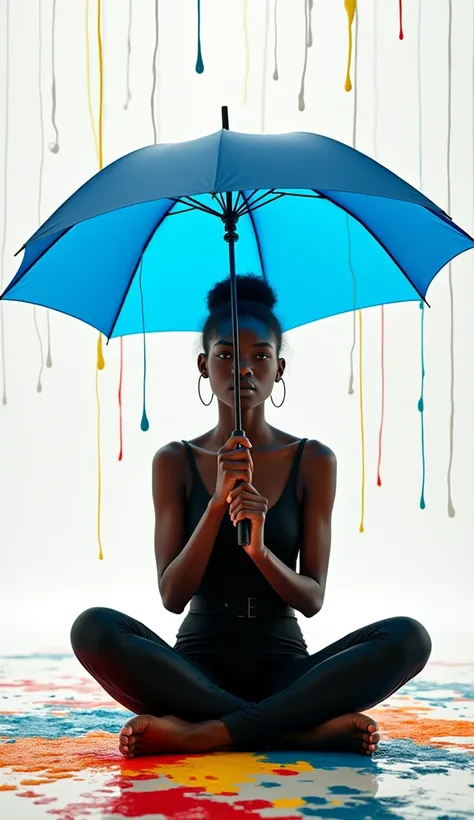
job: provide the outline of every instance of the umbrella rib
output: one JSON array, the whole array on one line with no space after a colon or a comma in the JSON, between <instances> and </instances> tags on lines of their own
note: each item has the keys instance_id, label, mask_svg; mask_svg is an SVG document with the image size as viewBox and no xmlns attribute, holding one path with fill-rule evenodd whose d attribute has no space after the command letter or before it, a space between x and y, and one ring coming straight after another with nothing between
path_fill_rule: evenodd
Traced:
<instances>
[{"instance_id":1,"label":"umbrella rib","mask_svg":"<svg viewBox=\"0 0 474 820\"><path fill-rule=\"evenodd\" d=\"M256 210L269 204L285 196L285 194L281 193L279 194L274 196L273 198L254 206L253 206L246 211L243 211L244 216L247 212L249 214Z\"/></svg>"},{"instance_id":2,"label":"umbrella rib","mask_svg":"<svg viewBox=\"0 0 474 820\"><path fill-rule=\"evenodd\" d=\"M239 189L234 205L234 209L236 213L237 213L239 206L239 202L240 198L244 199L243 198L242 190L241 192Z\"/></svg>"},{"instance_id":3,"label":"umbrella rib","mask_svg":"<svg viewBox=\"0 0 474 820\"><path fill-rule=\"evenodd\" d=\"M176 203L187 205L190 201L196 209L200 210L215 216L221 218L222 215L217 211L207 206L190 196L185 196L181 198L176 198L170 197L170 199Z\"/></svg>"},{"instance_id":4,"label":"umbrella rib","mask_svg":"<svg viewBox=\"0 0 474 820\"><path fill-rule=\"evenodd\" d=\"M109 333L107 336L107 344L108 344L113 333L120 314L129 292L135 276L145 253L147 248L156 232L159 228L174 206L175 202L173 200L173 204L163 213L151 232L147 240L142 249L141 253L135 266L119 306Z\"/></svg>"},{"instance_id":5,"label":"umbrella rib","mask_svg":"<svg viewBox=\"0 0 474 820\"><path fill-rule=\"evenodd\" d=\"M306 198L322 198L321 194L317 193L311 194L306 194L298 193L291 191L277 191L275 188L275 193L277 193L281 194L285 196L297 197Z\"/></svg>"},{"instance_id":6,"label":"umbrella rib","mask_svg":"<svg viewBox=\"0 0 474 820\"><path fill-rule=\"evenodd\" d=\"M219 202L222 208L224 213L225 213L226 209L226 204L222 193L220 192L215 195Z\"/></svg>"},{"instance_id":7,"label":"umbrella rib","mask_svg":"<svg viewBox=\"0 0 474 820\"><path fill-rule=\"evenodd\" d=\"M326 199L349 215L354 219L367 231L386 253L407 280L412 286L420 298L426 305L427 307L431 307L424 296L419 289L408 275L403 269L391 252L381 240L377 237L368 225L359 217L346 207L340 205L325 193L326 194L320 194L321 197Z\"/></svg>"},{"instance_id":8,"label":"umbrella rib","mask_svg":"<svg viewBox=\"0 0 474 820\"><path fill-rule=\"evenodd\" d=\"M268 282L265 267L260 239L257 229L255 221L251 211L249 209L248 213L251 224L254 234L257 247L257 250L259 257L262 274L264 281ZM246 198L244 193L239 191L239 195L240 193L245 203L246 202Z\"/></svg>"},{"instance_id":9,"label":"umbrella rib","mask_svg":"<svg viewBox=\"0 0 474 820\"><path fill-rule=\"evenodd\" d=\"M70 230L73 226L69 226L55 239L53 243L43 250L41 254L35 259L33 263L26 268L17 279L14 278L9 284L2 294L0 294L0 299L2 299L13 287L17 285L39 260ZM26 250L28 246L27 242L15 255L15 256L19 254L22 250Z\"/></svg>"},{"instance_id":10,"label":"umbrella rib","mask_svg":"<svg viewBox=\"0 0 474 820\"><path fill-rule=\"evenodd\" d=\"M255 190L248 199L246 205L241 205L237 212L238 217L244 213L248 212L248 206L251 205L252 207L262 200L263 200L271 194L274 193L274 189L269 189L271 190L266 191L251 202L252 195L253 197L256 192ZM265 202L261 204L266 204Z\"/></svg>"},{"instance_id":11,"label":"umbrella rib","mask_svg":"<svg viewBox=\"0 0 474 820\"><path fill-rule=\"evenodd\" d=\"M189 206L191 207L180 209L182 210L177 211L173 211L173 212L168 214L168 216L172 216L192 211L197 210L195 206Z\"/></svg>"}]
</instances>

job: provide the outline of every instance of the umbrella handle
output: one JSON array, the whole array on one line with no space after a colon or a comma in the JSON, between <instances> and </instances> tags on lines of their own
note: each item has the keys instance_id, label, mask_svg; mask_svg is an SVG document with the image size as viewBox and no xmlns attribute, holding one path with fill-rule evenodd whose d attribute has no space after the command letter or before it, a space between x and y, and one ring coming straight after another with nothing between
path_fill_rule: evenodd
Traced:
<instances>
[{"instance_id":1,"label":"umbrella handle","mask_svg":"<svg viewBox=\"0 0 474 820\"><path fill-rule=\"evenodd\" d=\"M246 546L250 544L250 521L247 519L245 519L237 522L237 542L239 546ZM235 429L232 434L234 436L245 436L245 431L239 429ZM243 449L244 445L240 444L237 444L236 449ZM241 481L236 482L236 486L242 483Z\"/></svg>"},{"instance_id":2,"label":"umbrella handle","mask_svg":"<svg viewBox=\"0 0 474 820\"><path fill-rule=\"evenodd\" d=\"M239 546L246 546L250 544L250 523L248 519L244 519L237 522L237 541Z\"/></svg>"}]
</instances>

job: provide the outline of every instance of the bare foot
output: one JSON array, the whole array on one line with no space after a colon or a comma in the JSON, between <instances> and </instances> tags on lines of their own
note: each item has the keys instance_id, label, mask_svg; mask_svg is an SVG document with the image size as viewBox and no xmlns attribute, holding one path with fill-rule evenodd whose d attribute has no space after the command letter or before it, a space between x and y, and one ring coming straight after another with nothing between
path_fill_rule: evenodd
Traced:
<instances>
[{"instance_id":1,"label":"bare foot","mask_svg":"<svg viewBox=\"0 0 474 820\"><path fill-rule=\"evenodd\" d=\"M337 751L342 751L370 755L377 750L380 738L377 723L366 715L359 713L353 713L340 716L306 731L286 734L273 745L274 748L286 748Z\"/></svg>"},{"instance_id":2,"label":"bare foot","mask_svg":"<svg viewBox=\"0 0 474 820\"><path fill-rule=\"evenodd\" d=\"M119 751L127 758L180 752L191 753L228 749L232 748L232 741L223 723L218 720L213 720L195 723L191 723L172 715L157 717L148 714L137 716L128 721L121 730L119 738Z\"/></svg>"},{"instance_id":3,"label":"bare foot","mask_svg":"<svg viewBox=\"0 0 474 820\"><path fill-rule=\"evenodd\" d=\"M119 738L119 751L126 757L131 757L181 752L192 750L186 745L192 724L171 715L167 715L159 718L151 715L139 715L128 721L121 730Z\"/></svg>"}]
</instances>

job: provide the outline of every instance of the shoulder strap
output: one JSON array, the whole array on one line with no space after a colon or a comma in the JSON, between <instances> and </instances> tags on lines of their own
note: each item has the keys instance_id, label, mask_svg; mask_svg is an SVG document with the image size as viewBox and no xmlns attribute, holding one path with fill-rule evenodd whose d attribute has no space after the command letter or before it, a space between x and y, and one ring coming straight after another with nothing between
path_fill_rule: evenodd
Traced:
<instances>
[{"instance_id":1,"label":"shoulder strap","mask_svg":"<svg viewBox=\"0 0 474 820\"><path fill-rule=\"evenodd\" d=\"M304 438L299 442L297 450L290 473L290 481L296 482L298 475L301 460L305 444L308 439Z\"/></svg>"},{"instance_id":2,"label":"shoulder strap","mask_svg":"<svg viewBox=\"0 0 474 820\"><path fill-rule=\"evenodd\" d=\"M191 472L192 476L194 480L200 481L200 476L197 467L194 455L191 447L188 441L182 439L182 441L185 446L186 453Z\"/></svg>"}]
</instances>

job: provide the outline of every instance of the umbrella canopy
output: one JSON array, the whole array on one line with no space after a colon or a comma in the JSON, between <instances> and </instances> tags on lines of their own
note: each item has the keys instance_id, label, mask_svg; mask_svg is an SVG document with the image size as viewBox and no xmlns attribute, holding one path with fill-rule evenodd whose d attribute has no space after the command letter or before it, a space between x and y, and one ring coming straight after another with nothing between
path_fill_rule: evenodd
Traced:
<instances>
[{"instance_id":1,"label":"umbrella canopy","mask_svg":"<svg viewBox=\"0 0 474 820\"><path fill-rule=\"evenodd\" d=\"M377 162L341 142L308 132L277 135L245 134L224 130L185 143L153 145L130 153L96 174L60 207L26 243L22 264L1 298L38 304L73 316L99 329L107 338L148 331L197 331L205 317L205 294L229 269L228 249L223 241L227 192L233 192L232 205L237 224L236 267L240 271L264 276L279 296L279 317L285 330L335 314L376 305L424 298L434 275L458 254L474 246L474 241L428 198Z\"/></svg>"}]
</instances>

